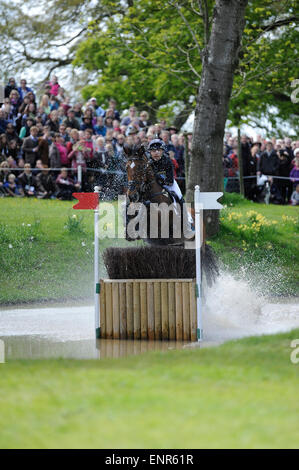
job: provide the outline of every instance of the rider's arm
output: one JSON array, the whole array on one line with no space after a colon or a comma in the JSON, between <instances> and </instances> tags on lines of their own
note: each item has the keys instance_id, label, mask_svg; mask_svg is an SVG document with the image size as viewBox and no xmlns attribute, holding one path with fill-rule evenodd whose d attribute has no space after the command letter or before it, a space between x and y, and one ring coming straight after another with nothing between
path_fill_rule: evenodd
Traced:
<instances>
[{"instance_id":1,"label":"rider's arm","mask_svg":"<svg viewBox=\"0 0 299 470\"><path fill-rule=\"evenodd\" d=\"M171 185L174 183L174 175L173 166L171 161L168 157L167 159L166 170L166 177L165 184L170 186Z\"/></svg>"}]
</instances>

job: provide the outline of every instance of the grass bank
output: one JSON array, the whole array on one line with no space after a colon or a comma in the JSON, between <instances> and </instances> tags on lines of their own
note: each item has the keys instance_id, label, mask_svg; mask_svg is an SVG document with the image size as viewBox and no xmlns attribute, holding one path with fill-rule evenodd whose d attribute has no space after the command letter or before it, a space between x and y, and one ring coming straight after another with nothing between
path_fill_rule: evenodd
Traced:
<instances>
[{"instance_id":1,"label":"grass bank","mask_svg":"<svg viewBox=\"0 0 299 470\"><path fill-rule=\"evenodd\" d=\"M140 356L99 361L76 361L58 360L36 361L13 361L1 365L0 384L0 448L211 448L298 448L299 440L298 418L299 408L298 396L299 376L299 364L290 363L291 340L299 337L299 329L290 333L233 341L216 348L150 353Z\"/></svg>"},{"instance_id":2,"label":"grass bank","mask_svg":"<svg viewBox=\"0 0 299 470\"><path fill-rule=\"evenodd\" d=\"M0 200L0 304L31 302L46 300L84 299L93 297L93 211L76 211L72 210L73 202L49 201L5 198ZM299 283L298 270L298 207L255 205L235 195L226 194L225 199L226 208L221 213L221 228L218 236L210 242L218 254L223 264L238 275L248 276L255 285L267 286L275 294L281 295L296 294ZM112 244L128 244L125 240L110 240L101 240L101 249ZM255 214L247 215L252 209L263 217Z\"/></svg>"},{"instance_id":3,"label":"grass bank","mask_svg":"<svg viewBox=\"0 0 299 470\"><path fill-rule=\"evenodd\" d=\"M220 230L217 236L208 242L213 246L224 268L234 273L235 277L246 279L259 293L283 296L292 295L299 295L299 212L298 207L259 204L255 204L236 194L225 193L224 202L224 208L221 212L220 225Z\"/></svg>"}]
</instances>

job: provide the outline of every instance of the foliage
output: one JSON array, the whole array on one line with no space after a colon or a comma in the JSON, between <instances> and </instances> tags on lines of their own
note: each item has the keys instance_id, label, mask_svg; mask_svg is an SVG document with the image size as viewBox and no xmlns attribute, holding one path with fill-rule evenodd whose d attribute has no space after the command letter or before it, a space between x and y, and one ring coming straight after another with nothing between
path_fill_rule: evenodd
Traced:
<instances>
[{"instance_id":1,"label":"foliage","mask_svg":"<svg viewBox=\"0 0 299 470\"><path fill-rule=\"evenodd\" d=\"M76 214L72 215L68 215L67 221L64 227L67 229L70 234L75 235L80 235L85 233L84 226L84 221L83 223L84 217L81 215L77 216Z\"/></svg>"},{"instance_id":2,"label":"foliage","mask_svg":"<svg viewBox=\"0 0 299 470\"><path fill-rule=\"evenodd\" d=\"M106 106L111 95L117 99L120 109L125 109L134 104L149 111L153 119L165 115L172 118L181 111L180 126L194 108L202 67L202 56L209 31L205 33L203 15L191 0L184 1L140 0L121 2L106 0L93 2L74 0L67 2L60 0L41 1L38 11L33 0L25 0L11 9L6 0L0 0L0 30L3 39L0 48L0 57L6 66L4 72L6 79L17 70L25 70L33 67L40 82L42 66L48 78L52 70L65 69L74 76L72 82L77 89L88 82L83 91L84 99L94 95ZM280 135L283 123L287 122L298 132L298 107L289 99L292 92L292 81L297 78L298 60L298 5L296 0L249 0L238 69L235 75L234 86L229 112L229 120L234 125L244 122L263 128L263 118L267 119ZM215 1L209 0L198 4L207 3L210 27ZM47 21L41 16L40 11L47 11ZM75 67L71 72L70 65L73 61Z\"/></svg>"},{"instance_id":3,"label":"foliage","mask_svg":"<svg viewBox=\"0 0 299 470\"><path fill-rule=\"evenodd\" d=\"M180 8L175 8L175 2L156 1L154 9L151 0L136 0L131 8L122 15L111 16L103 30L95 21L90 24L90 37L79 46L74 64L80 64L91 70L96 70L100 75L98 83L86 87L83 93L85 98L95 94L101 102L106 102L111 95L116 97L121 106L125 107L134 102L137 106L158 109L162 106L166 107L175 104L186 107L185 118L194 105L201 73L202 61L202 53L205 47L203 22L199 11L195 10L193 2L179 2ZM296 128L298 113L296 106L290 99L292 91L291 84L295 77L298 64L297 54L298 34L298 14L295 0L281 2L269 0L257 1L253 0L248 3L239 67L236 73L229 113L229 119L234 126L244 122L262 126L261 117L266 117L275 128L279 128L282 120L287 121ZM211 18L214 1L210 1L208 10Z\"/></svg>"}]
</instances>

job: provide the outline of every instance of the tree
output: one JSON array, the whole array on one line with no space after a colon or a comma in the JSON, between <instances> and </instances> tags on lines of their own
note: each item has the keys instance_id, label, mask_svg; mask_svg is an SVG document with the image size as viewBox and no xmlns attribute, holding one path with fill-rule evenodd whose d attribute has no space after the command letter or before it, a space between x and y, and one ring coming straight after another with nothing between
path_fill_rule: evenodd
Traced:
<instances>
[{"instance_id":1,"label":"tree","mask_svg":"<svg viewBox=\"0 0 299 470\"><path fill-rule=\"evenodd\" d=\"M211 31L209 27L210 22L206 6L201 3L205 20L205 46L202 52L202 74L199 89L195 114L192 148L192 157L190 163L187 193L187 200L192 200L195 185L200 184L201 190L218 191L223 188L223 177L222 160L224 129L227 117L235 70L238 64L242 35L245 23L245 9L249 0L216 0L213 15ZM218 212L210 210L205 219L208 234L212 235L218 232Z\"/></svg>"}]
</instances>

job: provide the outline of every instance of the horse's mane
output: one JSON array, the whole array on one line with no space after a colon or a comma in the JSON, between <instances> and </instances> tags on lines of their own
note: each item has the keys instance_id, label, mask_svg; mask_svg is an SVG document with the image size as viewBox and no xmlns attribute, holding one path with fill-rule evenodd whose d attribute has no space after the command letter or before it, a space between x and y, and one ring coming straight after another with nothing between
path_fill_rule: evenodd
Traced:
<instances>
[{"instance_id":1,"label":"horse's mane","mask_svg":"<svg viewBox=\"0 0 299 470\"><path fill-rule=\"evenodd\" d=\"M131 145L126 143L124 146L124 152L127 158L127 159L134 158L139 158L141 159L146 156L146 145L144 144L135 144Z\"/></svg>"}]
</instances>

